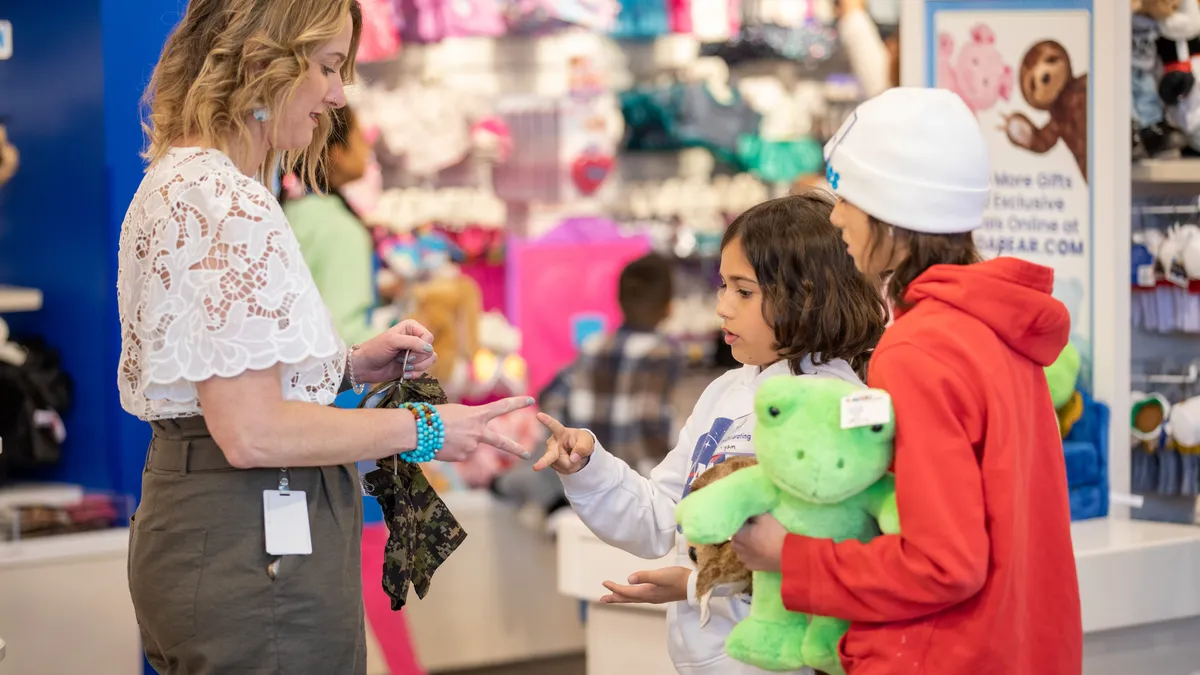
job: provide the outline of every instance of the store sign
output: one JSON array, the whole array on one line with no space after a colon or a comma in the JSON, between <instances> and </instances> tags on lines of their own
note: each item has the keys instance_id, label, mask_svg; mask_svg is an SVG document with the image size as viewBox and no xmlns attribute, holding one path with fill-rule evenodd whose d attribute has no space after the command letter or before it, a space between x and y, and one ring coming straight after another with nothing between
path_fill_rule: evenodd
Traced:
<instances>
[{"instance_id":1,"label":"store sign","mask_svg":"<svg viewBox=\"0 0 1200 675\"><path fill-rule=\"evenodd\" d=\"M6 20L0 20L0 61L11 59L13 52L13 32L11 22Z\"/></svg>"},{"instance_id":2,"label":"store sign","mask_svg":"<svg viewBox=\"0 0 1200 675\"><path fill-rule=\"evenodd\" d=\"M927 0L925 4L927 39L927 84L956 91L975 113L988 141L993 174L991 203L975 239L984 256L1017 256L1055 269L1054 295L1071 311L1073 342L1083 357L1085 382L1090 382L1093 330L1093 193L1089 180L1093 132L1093 95L1088 80L1093 61L1092 0Z\"/></svg>"}]
</instances>

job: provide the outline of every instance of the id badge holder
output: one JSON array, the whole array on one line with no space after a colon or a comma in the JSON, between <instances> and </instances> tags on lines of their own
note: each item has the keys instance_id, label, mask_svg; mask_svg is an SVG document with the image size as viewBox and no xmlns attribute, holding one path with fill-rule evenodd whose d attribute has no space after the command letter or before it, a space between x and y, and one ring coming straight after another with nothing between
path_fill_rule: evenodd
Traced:
<instances>
[{"instance_id":1,"label":"id badge holder","mask_svg":"<svg viewBox=\"0 0 1200 675\"><path fill-rule=\"evenodd\" d=\"M266 551L269 555L281 556L286 555L311 555L312 545L308 507L305 492L290 490L287 469L281 469L278 489L263 491L265 537Z\"/></svg>"}]
</instances>

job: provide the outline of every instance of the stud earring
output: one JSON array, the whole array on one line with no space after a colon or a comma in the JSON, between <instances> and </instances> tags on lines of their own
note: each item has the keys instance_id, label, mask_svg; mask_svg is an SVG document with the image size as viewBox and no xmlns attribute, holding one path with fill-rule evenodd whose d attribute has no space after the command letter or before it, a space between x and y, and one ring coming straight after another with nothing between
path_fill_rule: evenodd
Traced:
<instances>
[{"instance_id":1,"label":"stud earring","mask_svg":"<svg viewBox=\"0 0 1200 675\"><path fill-rule=\"evenodd\" d=\"M270 113L267 108L263 107L264 108L258 108L253 111L253 116L258 122L263 123L267 122L270 117Z\"/></svg>"}]
</instances>

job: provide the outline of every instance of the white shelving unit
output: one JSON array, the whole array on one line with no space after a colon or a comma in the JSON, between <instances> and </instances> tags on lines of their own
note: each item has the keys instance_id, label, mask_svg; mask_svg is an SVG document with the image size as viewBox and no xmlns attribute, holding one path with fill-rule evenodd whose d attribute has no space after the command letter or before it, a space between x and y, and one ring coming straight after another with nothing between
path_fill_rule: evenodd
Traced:
<instances>
[{"instance_id":1,"label":"white shelving unit","mask_svg":"<svg viewBox=\"0 0 1200 675\"><path fill-rule=\"evenodd\" d=\"M1200 159L1178 159L1174 160L1145 160L1131 166L1131 173L1132 182L1136 184L1195 184L1200 185Z\"/></svg>"},{"instance_id":2,"label":"white shelving unit","mask_svg":"<svg viewBox=\"0 0 1200 675\"><path fill-rule=\"evenodd\" d=\"M34 289L11 286L0 285L0 314L9 313L37 311L41 308L43 299L41 291Z\"/></svg>"},{"instance_id":3,"label":"white shelving unit","mask_svg":"<svg viewBox=\"0 0 1200 675\"><path fill-rule=\"evenodd\" d=\"M129 532L125 529L109 530L0 543L0 609L0 633L9 653L0 668L0 673L91 673L97 675L141 675L142 665L140 638L128 589L126 560Z\"/></svg>"}]
</instances>

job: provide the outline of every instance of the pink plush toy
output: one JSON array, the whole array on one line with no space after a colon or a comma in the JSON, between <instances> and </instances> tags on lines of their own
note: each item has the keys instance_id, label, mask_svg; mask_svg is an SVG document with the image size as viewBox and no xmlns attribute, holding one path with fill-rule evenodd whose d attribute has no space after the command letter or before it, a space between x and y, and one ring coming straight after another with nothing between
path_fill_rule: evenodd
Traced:
<instances>
[{"instance_id":1,"label":"pink plush toy","mask_svg":"<svg viewBox=\"0 0 1200 675\"><path fill-rule=\"evenodd\" d=\"M938 86L958 94L973 112L978 113L990 109L1001 98L1008 100L1012 90L1013 76L1011 67L1003 62L1000 52L995 46L995 36L991 28L983 24L977 24L970 32L971 40L959 50L958 57L954 59L954 39L950 34L943 32L939 36Z\"/></svg>"}]
</instances>

